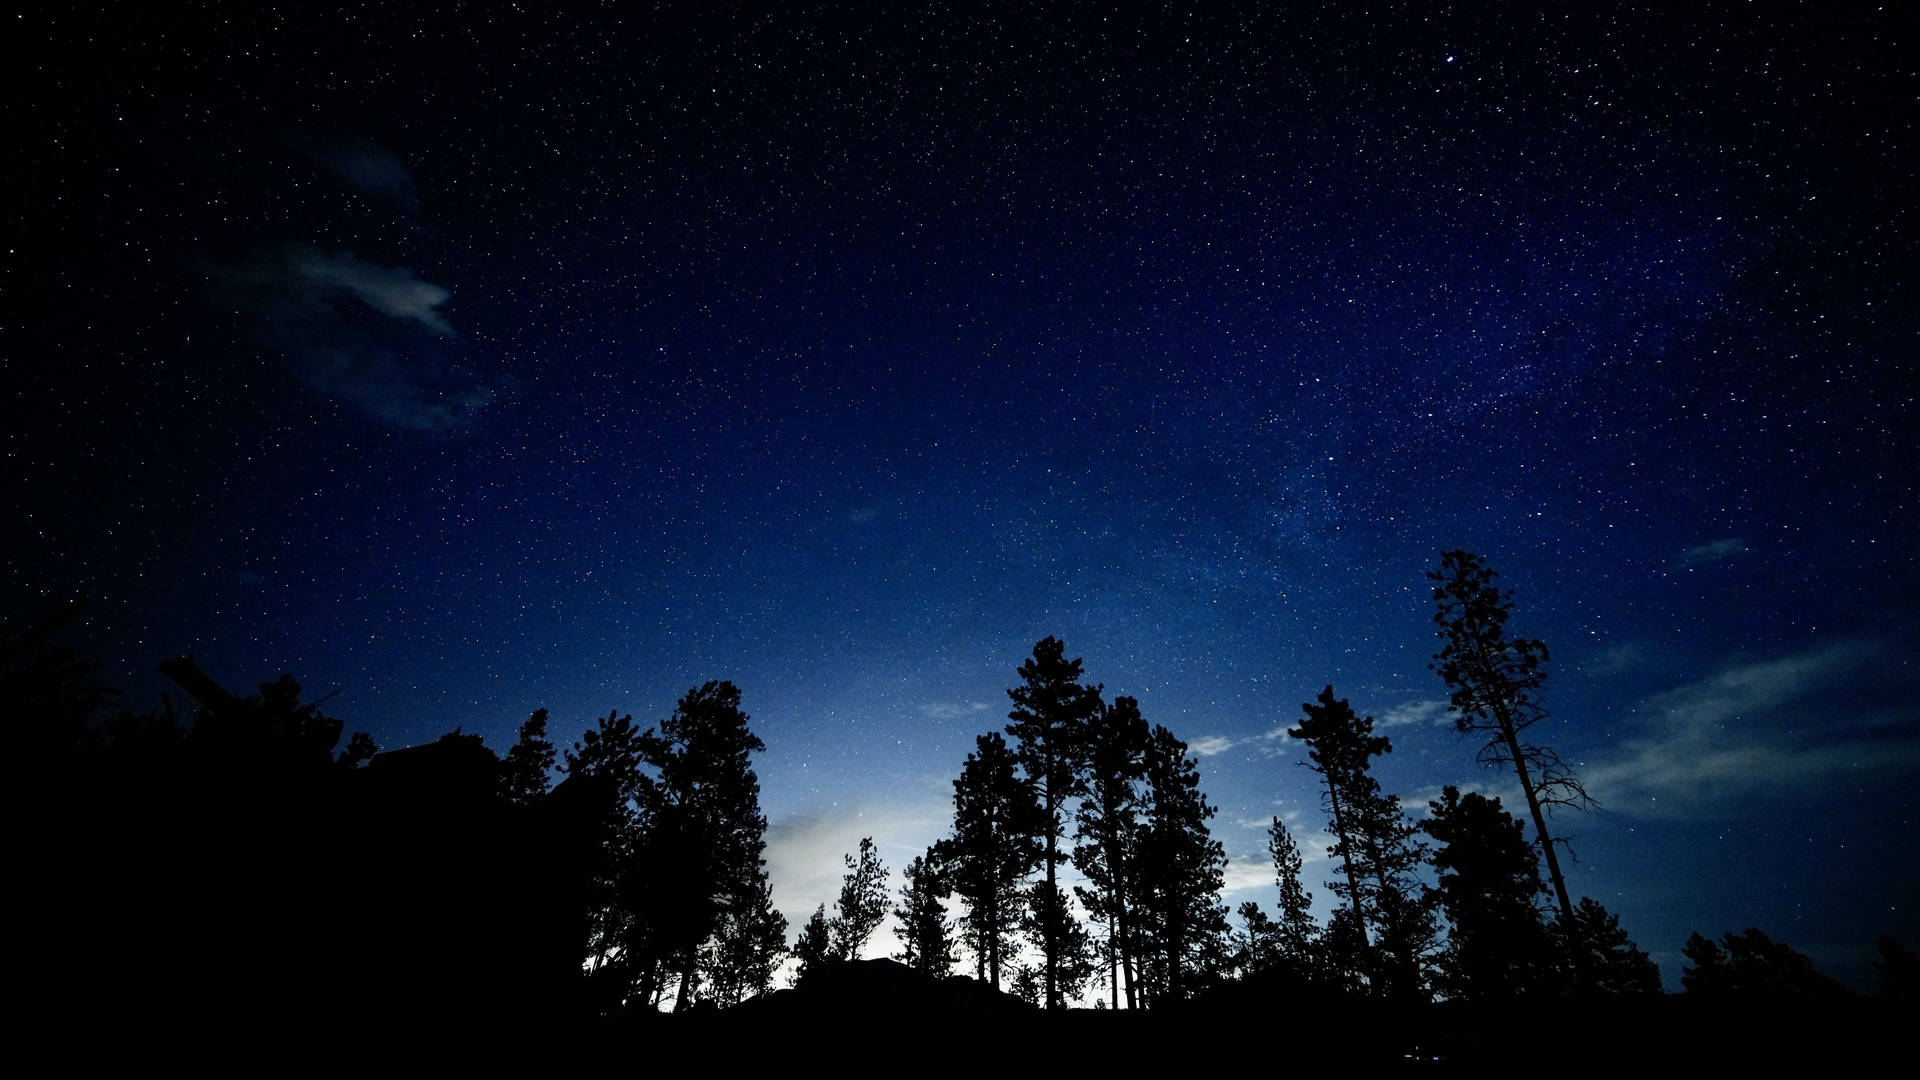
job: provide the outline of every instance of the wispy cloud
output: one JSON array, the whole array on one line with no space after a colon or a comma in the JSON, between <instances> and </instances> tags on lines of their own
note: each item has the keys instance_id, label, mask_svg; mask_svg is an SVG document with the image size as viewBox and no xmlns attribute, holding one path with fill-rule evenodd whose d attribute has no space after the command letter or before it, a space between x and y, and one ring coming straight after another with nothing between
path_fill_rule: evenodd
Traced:
<instances>
[{"instance_id":1,"label":"wispy cloud","mask_svg":"<svg viewBox=\"0 0 1920 1080\"><path fill-rule=\"evenodd\" d=\"M350 251L339 251L330 255L310 247L291 247L281 253L289 284L316 299L342 295L356 299L371 309L392 318L411 321L434 334L453 336L455 331L438 308L450 298L450 290L421 280L406 267L387 267L361 260Z\"/></svg>"},{"instance_id":2,"label":"wispy cloud","mask_svg":"<svg viewBox=\"0 0 1920 1080\"><path fill-rule=\"evenodd\" d=\"M1709 542L1689 548L1680 554L1677 561L1681 567L1694 567L1718 562L1745 553L1748 549L1744 541L1737 538L1727 538Z\"/></svg>"},{"instance_id":3,"label":"wispy cloud","mask_svg":"<svg viewBox=\"0 0 1920 1080\"><path fill-rule=\"evenodd\" d=\"M1224 877L1223 897L1237 892L1273 889L1277 887L1273 865L1269 857L1261 854L1250 853L1242 855L1230 857Z\"/></svg>"},{"instance_id":4,"label":"wispy cloud","mask_svg":"<svg viewBox=\"0 0 1920 1080\"><path fill-rule=\"evenodd\" d=\"M990 705L984 702L958 701L956 702L931 702L920 705L920 712L929 718L941 720L963 719L976 716L989 710Z\"/></svg>"},{"instance_id":5,"label":"wispy cloud","mask_svg":"<svg viewBox=\"0 0 1920 1080\"><path fill-rule=\"evenodd\" d=\"M1229 857L1222 896L1238 891L1272 890L1277 887L1275 872L1270 853L1263 847ZM1290 834L1300 854L1304 881L1311 883L1318 870L1308 873L1307 868L1330 862L1330 836L1322 829L1310 829L1298 826L1290 828ZM1265 900L1272 898L1268 895L1249 898Z\"/></svg>"},{"instance_id":6,"label":"wispy cloud","mask_svg":"<svg viewBox=\"0 0 1920 1080\"><path fill-rule=\"evenodd\" d=\"M896 899L905 864L923 851L945 831L952 808L945 799L931 794L923 801L884 805L852 805L814 813L791 815L768 824L766 858L775 906L787 917L790 929L794 931L823 903L831 913L846 871L843 856L857 852L862 837L873 836L878 853L888 870L887 895ZM865 956L877 956L893 951L892 917L870 940Z\"/></svg>"},{"instance_id":7,"label":"wispy cloud","mask_svg":"<svg viewBox=\"0 0 1920 1080\"><path fill-rule=\"evenodd\" d=\"M1626 743L1620 753L1581 768L1588 790L1609 808L1629 813L1665 815L1719 808L1751 796L1818 785L1841 776L1920 765L1920 741L1911 736L1920 725L1920 708L1908 703L1870 723L1907 729L1904 737L1867 736L1868 724L1836 723L1828 707L1808 708L1805 698L1843 683L1870 680L1891 652L1883 643L1851 640L1770 660L1731 665L1708 677L1649 698L1637 710L1649 726L1647 733Z\"/></svg>"},{"instance_id":8,"label":"wispy cloud","mask_svg":"<svg viewBox=\"0 0 1920 1080\"><path fill-rule=\"evenodd\" d=\"M1431 726L1444 726L1451 723L1447 701L1443 699L1425 699L1406 703L1390 709L1375 720L1376 729L1382 729L1418 725Z\"/></svg>"},{"instance_id":9,"label":"wispy cloud","mask_svg":"<svg viewBox=\"0 0 1920 1080\"><path fill-rule=\"evenodd\" d=\"M286 246L248 265L223 269L214 274L220 295L237 309L253 317L257 339L282 354L290 370L307 386L326 396L348 401L369 417L395 427L426 431L450 431L470 426L479 412L498 398L507 380L481 377L463 362L468 351L441 308L451 296L447 288L420 279L411 269L368 262L347 251L326 253L309 246Z\"/></svg>"},{"instance_id":10,"label":"wispy cloud","mask_svg":"<svg viewBox=\"0 0 1920 1080\"><path fill-rule=\"evenodd\" d=\"M1239 741L1229 737L1220 735L1209 735L1196 738L1188 744L1188 750L1195 756L1204 757L1220 754L1238 745Z\"/></svg>"}]
</instances>

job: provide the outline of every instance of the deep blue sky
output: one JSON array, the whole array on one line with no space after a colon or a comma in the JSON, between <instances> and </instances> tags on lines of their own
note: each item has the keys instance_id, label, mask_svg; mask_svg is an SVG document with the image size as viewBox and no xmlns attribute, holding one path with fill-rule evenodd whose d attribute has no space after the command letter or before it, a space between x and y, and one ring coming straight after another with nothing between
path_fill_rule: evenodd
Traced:
<instances>
[{"instance_id":1,"label":"deep blue sky","mask_svg":"<svg viewBox=\"0 0 1920 1080\"><path fill-rule=\"evenodd\" d=\"M612 708L654 721L701 680L734 680L769 747L760 760L778 902L796 922L836 888L839 853L871 833L896 869L943 830L950 782L976 735L1003 724L1015 668L1041 636L1060 635L1089 675L1195 745L1240 900L1272 900L1260 829L1275 812L1320 844L1316 789L1280 730L1329 682L1395 738L1381 777L1415 808L1447 782L1507 791L1441 718L1425 572L1452 546L1480 551L1515 592L1515 627L1552 647L1549 736L1605 806L1561 823L1576 839L1571 888L1607 903L1677 986L1681 940L1757 925L1860 986L1878 933L1920 943L1913 791L1920 768L1915 557L1915 55L1911 25L1885 10L1775 5L1328 5L1248 12L1163 6L920 5L886 14L694 5L349 5L265 13L222 6L19 13L8 33L30 90L0 106L14 135L4 272L5 611L14 618L81 594L94 604L78 640L143 707L159 699L158 660L185 651L236 689L288 671L388 748L463 726L501 748L536 706L567 740Z\"/></svg>"}]
</instances>

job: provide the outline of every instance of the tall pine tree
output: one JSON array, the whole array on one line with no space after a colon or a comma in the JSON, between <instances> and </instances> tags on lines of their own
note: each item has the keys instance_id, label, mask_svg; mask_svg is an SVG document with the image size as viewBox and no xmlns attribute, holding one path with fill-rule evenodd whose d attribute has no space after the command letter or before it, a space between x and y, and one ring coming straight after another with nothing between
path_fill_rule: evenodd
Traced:
<instances>
[{"instance_id":1,"label":"tall pine tree","mask_svg":"<svg viewBox=\"0 0 1920 1080\"><path fill-rule=\"evenodd\" d=\"M1042 814L1032 783L1018 773L1014 757L1001 734L981 735L954 784L955 815L952 834L934 846L945 879L969 909L961 921L964 937L975 955L977 975L999 988L1002 969L1025 911L1025 878L1041 860Z\"/></svg>"},{"instance_id":2,"label":"tall pine tree","mask_svg":"<svg viewBox=\"0 0 1920 1080\"><path fill-rule=\"evenodd\" d=\"M1064 659L1064 644L1051 636L1035 644L1032 657L1017 670L1023 683L1007 691L1014 707L1008 715L1007 735L1014 740L1016 757L1034 789L1042 809L1041 828L1044 897L1059 893L1058 872L1063 859L1061 842L1064 835L1066 806L1079 791L1085 727L1100 705L1100 688L1081 685L1082 661ZM1049 904L1043 910L1053 912L1041 924L1044 996L1048 1009L1064 1007L1060 969L1067 926Z\"/></svg>"},{"instance_id":3,"label":"tall pine tree","mask_svg":"<svg viewBox=\"0 0 1920 1080\"><path fill-rule=\"evenodd\" d=\"M1525 840L1523 824L1504 810L1499 801L1447 785L1420 828L1441 845L1432 859L1438 875L1437 895L1450 927L1440 980L1450 998L1481 1000L1539 992L1546 987L1556 967L1553 941L1538 906L1544 892L1532 846Z\"/></svg>"},{"instance_id":4,"label":"tall pine tree","mask_svg":"<svg viewBox=\"0 0 1920 1080\"><path fill-rule=\"evenodd\" d=\"M1227 932L1226 909L1219 901L1227 863L1222 845L1212 838L1206 823L1216 812L1200 790L1198 770L1184 743L1164 727L1154 726L1146 757L1147 814L1139 867L1139 902L1146 933L1141 936L1142 981L1154 997L1173 1003L1184 999L1197 987L1198 979L1223 953L1222 942Z\"/></svg>"},{"instance_id":5,"label":"tall pine tree","mask_svg":"<svg viewBox=\"0 0 1920 1080\"><path fill-rule=\"evenodd\" d=\"M1398 999L1412 999L1423 995L1422 961L1435 936L1432 905L1416 876L1427 852L1415 839L1416 829L1403 815L1396 796L1383 793L1369 771L1371 758L1391 750L1390 740L1372 734L1372 719L1359 717L1345 700L1336 699L1328 685L1315 703L1302 705L1307 718L1287 734L1308 744L1311 769L1321 774L1336 842L1331 853L1341 862L1343 877L1327 883L1352 909L1361 926L1371 926L1375 933L1372 972L1377 988Z\"/></svg>"},{"instance_id":6,"label":"tall pine tree","mask_svg":"<svg viewBox=\"0 0 1920 1080\"><path fill-rule=\"evenodd\" d=\"M903 950L894 957L912 969L936 978L946 978L953 964L952 923L948 918L944 901L946 887L940 875L935 853L930 850L926 855L913 858L905 868L898 909L900 924L895 931Z\"/></svg>"},{"instance_id":7,"label":"tall pine tree","mask_svg":"<svg viewBox=\"0 0 1920 1080\"><path fill-rule=\"evenodd\" d=\"M784 936L788 925L784 916L772 905L770 883L763 879L741 881L726 897L704 960L708 997L722 1006L733 1005L770 989L774 973L786 953Z\"/></svg>"},{"instance_id":8,"label":"tall pine tree","mask_svg":"<svg viewBox=\"0 0 1920 1080\"><path fill-rule=\"evenodd\" d=\"M1511 636L1504 627L1511 613L1511 596L1492 584L1497 576L1476 554L1456 549L1443 554L1441 569L1426 576L1436 584L1432 595L1437 607L1434 620L1445 643L1432 664L1451 690L1450 706L1458 732L1485 737L1477 757L1485 767L1512 767L1525 798L1558 905L1562 925L1570 934L1575 924L1574 911L1543 810L1548 806L1586 806L1590 801L1574 773L1551 748L1527 740L1526 732L1548 714L1539 698L1549 654L1544 642Z\"/></svg>"},{"instance_id":9,"label":"tall pine tree","mask_svg":"<svg viewBox=\"0 0 1920 1080\"><path fill-rule=\"evenodd\" d=\"M837 906L837 915L829 922L834 956L843 961L857 959L864 944L885 918L892 906L885 889L887 870L878 857L871 837L863 837L859 844L858 858L851 854L844 856L847 869Z\"/></svg>"},{"instance_id":10,"label":"tall pine tree","mask_svg":"<svg viewBox=\"0 0 1920 1080\"><path fill-rule=\"evenodd\" d=\"M503 795L514 805L529 806L548 794L549 774L555 763L556 751L547 736L548 712L545 708L535 711L519 729L517 740L502 759L500 769L500 784Z\"/></svg>"},{"instance_id":11,"label":"tall pine tree","mask_svg":"<svg viewBox=\"0 0 1920 1080\"><path fill-rule=\"evenodd\" d=\"M713 945L724 918L761 919L746 913L765 895L765 818L758 805L759 785L750 757L765 746L749 729L736 686L716 680L689 691L659 728L636 733L630 717L607 717L565 756L568 774L597 777L614 792L617 809L609 823L590 967L619 983L617 996L653 1003L669 985L677 986L677 1008L689 1005L719 954ZM741 939L767 945L769 935L751 932Z\"/></svg>"},{"instance_id":12,"label":"tall pine tree","mask_svg":"<svg viewBox=\"0 0 1920 1080\"><path fill-rule=\"evenodd\" d=\"M1269 829L1268 848L1274 865L1278 890L1279 917L1276 924L1276 943L1279 961L1298 978L1310 976L1315 966L1313 958L1318 930L1311 912L1312 894L1304 888L1302 877L1303 858L1285 825L1276 815Z\"/></svg>"},{"instance_id":13,"label":"tall pine tree","mask_svg":"<svg viewBox=\"0 0 1920 1080\"><path fill-rule=\"evenodd\" d=\"M809 973L816 971L834 960L830 926L825 910L825 904L821 904L802 927L790 951L796 963L796 969L792 977L792 984L797 987L808 977Z\"/></svg>"},{"instance_id":14,"label":"tall pine tree","mask_svg":"<svg viewBox=\"0 0 1920 1080\"><path fill-rule=\"evenodd\" d=\"M1137 1007L1134 966L1135 882L1142 827L1140 820L1146 754L1152 738L1134 698L1121 697L1099 711L1089 726L1086 740L1087 786L1076 817L1076 845L1072 853L1073 864L1088 881L1074 890L1093 921L1106 929L1102 953L1107 963L1111 1007L1118 1009L1123 984L1129 1008Z\"/></svg>"}]
</instances>

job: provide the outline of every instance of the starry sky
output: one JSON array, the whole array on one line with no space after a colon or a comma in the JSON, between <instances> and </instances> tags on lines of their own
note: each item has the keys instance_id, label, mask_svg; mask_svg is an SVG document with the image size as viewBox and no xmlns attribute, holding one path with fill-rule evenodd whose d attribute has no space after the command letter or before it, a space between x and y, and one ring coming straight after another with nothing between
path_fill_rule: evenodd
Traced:
<instances>
[{"instance_id":1,"label":"starry sky","mask_svg":"<svg viewBox=\"0 0 1920 1080\"><path fill-rule=\"evenodd\" d=\"M946 829L951 781L978 734L1003 726L1015 669L1044 635L1193 746L1231 863L1228 902L1274 900L1263 826L1279 813L1309 847L1308 882L1328 910L1318 790L1283 731L1328 683L1395 741L1376 773L1414 809L1448 783L1514 796L1446 720L1425 574L1453 547L1480 552L1514 593L1514 629L1551 647L1546 740L1577 766L1602 808L1555 820L1574 840L1570 889L1606 903L1677 987L1683 938L1758 926L1861 988L1880 932L1920 946L1916 525L1916 47L1899 4L1058 4L427 4L65 6L13 11L5 48L25 87L0 103L10 137L0 422L0 613L19 619L80 595L92 605L72 638L140 708L159 702L158 661L186 651L236 690L286 671L389 749L462 727L502 750L530 711L547 706L563 743L613 709L653 722L707 678L738 683L757 732L776 901L796 924L837 889L840 855L871 834L895 870Z\"/></svg>"}]
</instances>

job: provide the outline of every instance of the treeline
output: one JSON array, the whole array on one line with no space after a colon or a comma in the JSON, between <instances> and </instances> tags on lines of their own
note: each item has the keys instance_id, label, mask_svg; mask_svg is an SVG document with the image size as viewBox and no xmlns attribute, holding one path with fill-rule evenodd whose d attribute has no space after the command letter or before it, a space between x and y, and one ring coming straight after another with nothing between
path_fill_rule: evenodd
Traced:
<instances>
[{"instance_id":1,"label":"treeline","mask_svg":"<svg viewBox=\"0 0 1920 1080\"><path fill-rule=\"evenodd\" d=\"M1473 739L1481 765L1512 774L1528 819L1510 814L1498 798L1449 786L1417 822L1374 780L1372 765L1392 744L1329 685L1288 732L1319 779L1334 875L1325 883L1338 901L1324 926L1315 921L1299 843L1277 816L1269 828L1278 918L1254 901L1241 904L1234 927L1220 899L1227 859L1206 824L1213 816L1186 745L1164 727L1148 723L1131 697L1105 698L1056 638L1041 640L1019 670L1006 729L980 736L955 781L952 832L910 863L900 898L899 960L932 976L947 976L964 950L975 978L1051 1009L1094 995L1097 1007L1139 1009L1249 991L1301 1000L1359 995L1398 1003L1645 996L1663 991L1659 970L1598 901L1571 897L1547 814L1591 803L1574 771L1540 737L1548 647L1507 631L1513 601L1478 555L1452 550L1429 575L1439 647L1431 666L1447 688L1456 730ZM1686 944L1682 986L1701 998L1844 994L1799 954L1752 928L1715 944L1696 934ZM795 949L804 969L857 955L864 933L834 950L815 945L857 905L844 891L838 916L818 910ZM1889 936L1880 942L1883 994L1912 996L1914 957ZM869 842L862 842L861 880L877 880ZM1070 899L1060 874L1068 866L1079 874ZM868 904L873 926L885 911Z\"/></svg>"},{"instance_id":2,"label":"treeline","mask_svg":"<svg viewBox=\"0 0 1920 1080\"><path fill-rule=\"evenodd\" d=\"M367 1014L512 1022L731 1006L772 990L784 965L800 982L859 957L890 911L898 912L896 959L931 982L967 967L976 981L1054 1010L1091 997L1104 1009L1159 1009L1220 995L1326 1000L1360 996L1396 1003L1657 994L1659 971L1599 903L1571 900L1545 812L1587 801L1576 776L1539 739L1547 647L1506 632L1512 602L1477 556L1450 551L1432 578L1440 678L1448 685L1457 729L1475 738L1482 763L1514 772L1527 819L1482 794L1447 788L1417 824L1371 774L1391 743L1328 686L1289 731L1320 783L1336 904L1324 925L1316 921L1299 841L1278 817L1269 828L1277 917L1250 901L1232 922L1221 899L1227 862L1189 747L1125 696L1108 697L1051 636L1018 668L1006 729L980 735L954 783L951 831L909 862L896 899L870 837L849 855L839 902L818 908L795 936L773 905L753 755L764 750L730 682L697 686L655 727L612 712L562 750L549 737L547 712L534 712L503 755L457 730L429 744L382 753L364 733L350 737L286 676L245 697L229 693L185 656L162 667L194 704L128 711L56 637L78 608L0 631L0 698L16 717L36 813L25 838L51 1000L95 1010L103 996L156 1017L209 1008L296 1016L352 1002ZM1688 942L1682 985L1700 997L1842 995L1798 953L1752 930ZM1913 995L1914 956L1888 937L1881 942L1883 994Z\"/></svg>"}]
</instances>

